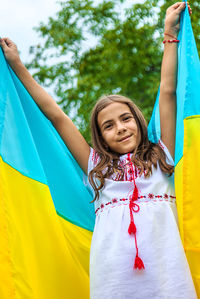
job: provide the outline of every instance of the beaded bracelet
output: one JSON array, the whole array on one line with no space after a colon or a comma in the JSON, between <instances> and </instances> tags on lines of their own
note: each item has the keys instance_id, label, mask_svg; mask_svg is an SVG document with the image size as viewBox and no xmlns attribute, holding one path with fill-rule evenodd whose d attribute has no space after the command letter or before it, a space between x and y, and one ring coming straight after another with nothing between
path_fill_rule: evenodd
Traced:
<instances>
[{"instance_id":1,"label":"beaded bracelet","mask_svg":"<svg viewBox=\"0 0 200 299\"><path fill-rule=\"evenodd\" d=\"M163 43L164 44L168 42L169 43L179 43L179 40L175 39L171 40L164 40Z\"/></svg>"}]
</instances>

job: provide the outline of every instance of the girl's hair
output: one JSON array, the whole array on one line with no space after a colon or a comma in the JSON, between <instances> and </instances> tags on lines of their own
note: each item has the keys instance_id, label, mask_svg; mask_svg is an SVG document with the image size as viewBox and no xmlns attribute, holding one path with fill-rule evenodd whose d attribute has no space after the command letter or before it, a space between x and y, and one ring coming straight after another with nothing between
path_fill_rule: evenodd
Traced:
<instances>
[{"instance_id":1,"label":"girl's hair","mask_svg":"<svg viewBox=\"0 0 200 299\"><path fill-rule=\"evenodd\" d=\"M132 113L137 125L138 129L138 143L135 148L131 159L134 164L139 170L139 175L142 175L143 172L146 179L148 177L152 174L152 165L157 169L157 161L162 171L170 176L173 175L174 167L166 163L166 156L164 151L160 146L149 141L147 133L147 124L145 119L142 113L138 107L128 98L124 96L120 95L108 95L106 96L102 96L97 102L93 109L91 117L92 144L95 151L96 155L100 157L99 162L89 173L89 180L91 184L95 191L95 197L93 201L99 198L99 191L104 187L105 179L110 177L114 173L119 175L119 179L123 180L124 172L123 168L119 164L119 154L111 151L105 144L98 123L98 113L106 107L112 103L116 102L126 104L129 108Z\"/></svg>"}]
</instances>

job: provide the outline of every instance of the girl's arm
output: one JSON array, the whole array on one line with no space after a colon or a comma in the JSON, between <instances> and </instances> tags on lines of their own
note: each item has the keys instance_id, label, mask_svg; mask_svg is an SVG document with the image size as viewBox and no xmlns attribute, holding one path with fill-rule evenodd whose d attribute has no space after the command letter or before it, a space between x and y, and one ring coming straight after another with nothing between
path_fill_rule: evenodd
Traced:
<instances>
[{"instance_id":1,"label":"girl's arm","mask_svg":"<svg viewBox=\"0 0 200 299\"><path fill-rule=\"evenodd\" d=\"M4 38L0 40L0 44L4 52L6 58L13 70L21 81L32 97L39 107L54 126L78 163L85 173L87 173L88 160L90 151L90 148L88 144L71 120L62 110L48 93L36 82L28 71L22 63L19 56L16 45L8 38Z\"/></svg>"},{"instance_id":2,"label":"girl's arm","mask_svg":"<svg viewBox=\"0 0 200 299\"><path fill-rule=\"evenodd\" d=\"M166 42L164 46L164 51L161 69L161 77L160 94L159 105L160 113L161 135L162 140L169 150L174 159L175 145L176 117L176 96L177 74L178 55L177 52L178 44L174 42L170 43ZM177 38L180 27L180 13L184 10L186 6L186 2L178 2L168 8L166 13L165 28L165 40L173 40L173 37ZM192 12L190 6L189 5L189 9L190 15Z\"/></svg>"}]
</instances>

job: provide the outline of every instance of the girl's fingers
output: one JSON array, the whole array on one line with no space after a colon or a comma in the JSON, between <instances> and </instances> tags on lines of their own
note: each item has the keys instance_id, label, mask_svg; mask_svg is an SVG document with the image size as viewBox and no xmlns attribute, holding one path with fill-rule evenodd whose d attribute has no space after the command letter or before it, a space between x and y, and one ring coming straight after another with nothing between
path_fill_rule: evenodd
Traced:
<instances>
[{"instance_id":1,"label":"girl's fingers","mask_svg":"<svg viewBox=\"0 0 200 299\"><path fill-rule=\"evenodd\" d=\"M177 2L171 6L167 9L167 13L177 12L179 14L185 9L186 5L186 3L184 2Z\"/></svg>"},{"instance_id":2,"label":"girl's fingers","mask_svg":"<svg viewBox=\"0 0 200 299\"><path fill-rule=\"evenodd\" d=\"M186 3L184 2L182 2L181 5L178 6L177 9L178 12L182 12L185 8L186 7Z\"/></svg>"},{"instance_id":3,"label":"girl's fingers","mask_svg":"<svg viewBox=\"0 0 200 299\"><path fill-rule=\"evenodd\" d=\"M7 45L6 40L5 42L5 38L1 38L0 41L2 45Z\"/></svg>"},{"instance_id":4,"label":"girl's fingers","mask_svg":"<svg viewBox=\"0 0 200 299\"><path fill-rule=\"evenodd\" d=\"M172 8L173 10L178 9L181 7L181 8L185 8L186 3L184 2L177 2L168 8L171 10Z\"/></svg>"},{"instance_id":5,"label":"girl's fingers","mask_svg":"<svg viewBox=\"0 0 200 299\"><path fill-rule=\"evenodd\" d=\"M188 8L190 16L192 14L192 10L189 4L188 3Z\"/></svg>"},{"instance_id":6,"label":"girl's fingers","mask_svg":"<svg viewBox=\"0 0 200 299\"><path fill-rule=\"evenodd\" d=\"M13 48L17 46L13 43L13 41L6 37L5 38L1 38L0 40L0 44L2 47L4 51L8 49L9 48Z\"/></svg>"},{"instance_id":7,"label":"girl's fingers","mask_svg":"<svg viewBox=\"0 0 200 299\"><path fill-rule=\"evenodd\" d=\"M5 51L8 47L4 39L0 39L0 44L3 50Z\"/></svg>"},{"instance_id":8,"label":"girl's fingers","mask_svg":"<svg viewBox=\"0 0 200 299\"><path fill-rule=\"evenodd\" d=\"M181 11L185 8L186 2L177 2L170 7L171 8L176 9L180 9L178 10ZM192 10L189 4L189 2L187 2L188 10L189 8L189 13L192 14Z\"/></svg>"},{"instance_id":9,"label":"girl's fingers","mask_svg":"<svg viewBox=\"0 0 200 299\"><path fill-rule=\"evenodd\" d=\"M176 9L177 8L181 5L185 5L185 2L177 2L170 7Z\"/></svg>"},{"instance_id":10,"label":"girl's fingers","mask_svg":"<svg viewBox=\"0 0 200 299\"><path fill-rule=\"evenodd\" d=\"M11 42L13 41L8 38L7 37L3 38L3 39L5 43L6 43L8 47L14 44L15 43Z\"/></svg>"}]
</instances>

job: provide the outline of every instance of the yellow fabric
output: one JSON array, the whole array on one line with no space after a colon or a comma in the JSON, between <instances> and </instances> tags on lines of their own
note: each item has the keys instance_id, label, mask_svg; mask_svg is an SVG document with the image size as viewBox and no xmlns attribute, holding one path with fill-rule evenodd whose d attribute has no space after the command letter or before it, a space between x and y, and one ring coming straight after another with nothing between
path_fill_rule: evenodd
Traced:
<instances>
[{"instance_id":1,"label":"yellow fabric","mask_svg":"<svg viewBox=\"0 0 200 299\"><path fill-rule=\"evenodd\" d=\"M190 267L199 299L200 297L200 195L200 177L199 173L200 165L200 140L199 136L200 128L200 115L188 117L184 121L184 148L183 157L176 167L175 172L175 184L176 188L177 204L179 219L180 232L183 244Z\"/></svg>"},{"instance_id":2,"label":"yellow fabric","mask_svg":"<svg viewBox=\"0 0 200 299\"><path fill-rule=\"evenodd\" d=\"M25 298L44 299L89 298L89 278L88 274L89 260L89 252L92 233L68 222L57 215L47 186L24 176L20 173L5 163L0 156L0 282L1 280L0 295L0 299L21 299ZM74 257L78 254L80 259Z\"/></svg>"},{"instance_id":3,"label":"yellow fabric","mask_svg":"<svg viewBox=\"0 0 200 299\"><path fill-rule=\"evenodd\" d=\"M179 229L182 241L183 241L183 158L181 158L181 159L177 165L176 164L175 171L175 185L176 199L177 207L179 222Z\"/></svg>"}]
</instances>

